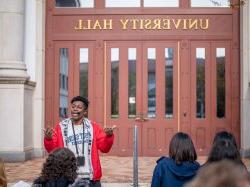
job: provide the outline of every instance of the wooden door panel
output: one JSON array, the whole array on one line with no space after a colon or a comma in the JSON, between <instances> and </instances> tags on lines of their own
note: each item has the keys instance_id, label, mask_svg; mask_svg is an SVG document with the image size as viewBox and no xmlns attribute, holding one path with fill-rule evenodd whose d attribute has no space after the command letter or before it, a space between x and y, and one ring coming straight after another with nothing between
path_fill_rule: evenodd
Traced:
<instances>
[{"instance_id":1,"label":"wooden door panel","mask_svg":"<svg viewBox=\"0 0 250 187\"><path fill-rule=\"evenodd\" d=\"M178 54L178 48L177 43L173 42L144 42L143 45L143 83L143 115L149 119L142 124L142 149L143 155L153 156L168 155L168 147L170 138L177 132L178 128ZM166 117L165 104L166 100L165 87L165 48L172 48L173 50L173 88L173 116L169 117ZM150 102L148 95L148 85L149 87L148 78L148 64L147 53L149 48L153 48L156 52L155 65L155 73L156 71L155 80L155 88L156 86L155 97L156 102L155 111L155 117L149 116L148 113L149 108L148 102Z\"/></svg>"},{"instance_id":2,"label":"wooden door panel","mask_svg":"<svg viewBox=\"0 0 250 187\"><path fill-rule=\"evenodd\" d=\"M137 124L138 126L138 136L141 137L141 128L138 122L135 121L136 115L141 109L140 97L141 77L141 71L139 67L141 62L140 58L141 52L141 44L134 42L121 42L114 41L112 42L106 42L106 51L107 57L105 68L106 66L106 85L104 85L106 88L107 98L106 111L107 115L106 116L107 124L112 125L117 125L116 137L118 137L117 145L116 147L113 147L110 154L118 155L123 156L128 156L133 154L133 135L134 125ZM119 104L118 102L119 108L119 115L116 117L112 117L111 112L111 51L113 47L119 49L119 84L118 88L119 94L118 98ZM136 112L135 116L129 117L128 106L129 101L128 88L128 81L129 77L128 72L128 48L136 48L136 98L135 96ZM139 137L138 146L138 154L141 155L141 141Z\"/></svg>"},{"instance_id":3,"label":"wooden door panel","mask_svg":"<svg viewBox=\"0 0 250 187\"><path fill-rule=\"evenodd\" d=\"M230 54L230 42L201 42L195 41L197 42L191 42L191 85L190 89L191 95L191 134L197 150L198 154L208 154L214 136L217 132L225 130L228 131L232 131L231 108L231 97L232 89L231 91L230 69L231 65ZM197 66L196 49L201 48L205 49L206 54L205 55L205 117L196 117L197 113L196 109L197 105L197 97L196 93L197 85ZM225 82L225 117L218 117L217 110L217 101L221 102L221 100L217 98L217 87L218 85L223 88L223 82ZM226 79L221 81L222 82L217 81L217 74L219 74L223 77ZM225 52L224 56L225 56L224 60L225 64L224 67L224 71L221 67L223 58L223 51ZM216 52L219 47L218 54ZM218 72L216 68L220 68Z\"/></svg>"},{"instance_id":4,"label":"wooden door panel","mask_svg":"<svg viewBox=\"0 0 250 187\"><path fill-rule=\"evenodd\" d=\"M191 97L191 136L195 145L198 154L207 154L210 148L211 140L211 85L211 59L210 42L192 42L191 45L191 85L190 89ZM202 96L198 99L197 95L201 88L206 96ZM199 80L203 80L203 84L202 82L197 83ZM205 101L201 99L200 103L200 98L206 99ZM198 108L199 107L201 112L198 112ZM201 85L204 84L206 85Z\"/></svg>"}]
</instances>

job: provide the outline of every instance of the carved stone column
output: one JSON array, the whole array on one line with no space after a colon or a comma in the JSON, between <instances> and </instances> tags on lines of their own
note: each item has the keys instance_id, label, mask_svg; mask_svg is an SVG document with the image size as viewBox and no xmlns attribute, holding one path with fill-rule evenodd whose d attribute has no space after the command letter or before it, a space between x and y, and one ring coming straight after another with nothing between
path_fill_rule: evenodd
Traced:
<instances>
[{"instance_id":1,"label":"carved stone column","mask_svg":"<svg viewBox=\"0 0 250 187\"><path fill-rule=\"evenodd\" d=\"M0 147L0 157L4 157L5 160L14 161L22 161L31 158L33 147L32 123L33 113L33 95L35 83L29 81L29 77L26 70L26 66L24 60L24 54L25 45L24 47L25 33L25 0L1 0L0 3L0 74Z\"/></svg>"}]
</instances>

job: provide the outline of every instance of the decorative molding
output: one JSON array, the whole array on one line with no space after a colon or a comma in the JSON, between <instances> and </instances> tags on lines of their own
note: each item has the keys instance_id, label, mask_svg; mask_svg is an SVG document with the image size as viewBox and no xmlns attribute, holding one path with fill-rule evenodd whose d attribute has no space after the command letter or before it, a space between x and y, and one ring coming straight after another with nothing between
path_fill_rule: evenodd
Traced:
<instances>
[{"instance_id":1,"label":"decorative molding","mask_svg":"<svg viewBox=\"0 0 250 187\"><path fill-rule=\"evenodd\" d=\"M14 78L8 79L4 78L0 78L0 84L22 84L34 87L36 87L36 82L30 81L26 79Z\"/></svg>"}]
</instances>

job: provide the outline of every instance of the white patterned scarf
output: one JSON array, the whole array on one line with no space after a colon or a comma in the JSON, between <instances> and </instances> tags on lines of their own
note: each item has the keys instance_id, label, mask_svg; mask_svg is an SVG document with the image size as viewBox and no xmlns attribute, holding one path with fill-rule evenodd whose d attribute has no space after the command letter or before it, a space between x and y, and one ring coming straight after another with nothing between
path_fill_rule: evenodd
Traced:
<instances>
[{"instance_id":1,"label":"white patterned scarf","mask_svg":"<svg viewBox=\"0 0 250 187\"><path fill-rule=\"evenodd\" d=\"M85 165L83 166L78 167L78 177L85 178L93 179L93 171L91 155L92 150L93 134L93 128L91 122L86 118L85 117L83 121L84 123L84 149ZM78 156L76 153L72 130L72 123L71 118L67 118L60 123L61 130L63 135L63 138L64 146L69 148L73 153L74 151L75 156ZM82 125L78 126L74 126L75 129L77 140L80 139L82 132L83 132ZM79 142L79 144L77 143L79 151L79 156L83 156L82 155L82 142Z\"/></svg>"}]
</instances>

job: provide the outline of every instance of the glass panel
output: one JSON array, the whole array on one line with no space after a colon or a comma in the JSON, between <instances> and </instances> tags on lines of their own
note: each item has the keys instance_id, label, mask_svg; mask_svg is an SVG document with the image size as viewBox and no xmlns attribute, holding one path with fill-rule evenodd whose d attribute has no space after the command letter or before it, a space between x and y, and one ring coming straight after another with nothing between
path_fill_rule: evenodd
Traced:
<instances>
[{"instance_id":1,"label":"glass panel","mask_svg":"<svg viewBox=\"0 0 250 187\"><path fill-rule=\"evenodd\" d=\"M80 81L79 81L80 83L79 88L80 96L82 96L88 98L88 72L89 60L89 56L88 58L89 53L88 48L80 48L80 70L79 74L80 72L79 78L80 76Z\"/></svg>"},{"instance_id":2,"label":"glass panel","mask_svg":"<svg viewBox=\"0 0 250 187\"><path fill-rule=\"evenodd\" d=\"M226 103L225 94L225 48L216 48L216 67L217 75L216 73L217 87L217 117L220 118L224 118L225 116L225 101Z\"/></svg>"},{"instance_id":3,"label":"glass panel","mask_svg":"<svg viewBox=\"0 0 250 187\"><path fill-rule=\"evenodd\" d=\"M191 0L191 7L230 7L230 0Z\"/></svg>"},{"instance_id":4,"label":"glass panel","mask_svg":"<svg viewBox=\"0 0 250 187\"><path fill-rule=\"evenodd\" d=\"M118 117L119 115L119 48L111 48L111 114L113 118Z\"/></svg>"},{"instance_id":5,"label":"glass panel","mask_svg":"<svg viewBox=\"0 0 250 187\"><path fill-rule=\"evenodd\" d=\"M94 6L94 0L56 0L56 7L73 7L88 8L93 8Z\"/></svg>"},{"instance_id":6,"label":"glass panel","mask_svg":"<svg viewBox=\"0 0 250 187\"><path fill-rule=\"evenodd\" d=\"M129 117L135 117L136 113L136 48L129 48L128 51L128 74L129 78L128 83L128 109Z\"/></svg>"},{"instance_id":7,"label":"glass panel","mask_svg":"<svg viewBox=\"0 0 250 187\"><path fill-rule=\"evenodd\" d=\"M140 7L140 0L105 0L105 7Z\"/></svg>"},{"instance_id":8,"label":"glass panel","mask_svg":"<svg viewBox=\"0 0 250 187\"><path fill-rule=\"evenodd\" d=\"M60 48L59 51L59 56L60 54L59 60L60 60L59 64L60 68L59 79L60 96L59 107L59 117L62 118L67 118L68 114L68 71L69 57L69 53L67 48Z\"/></svg>"},{"instance_id":9,"label":"glass panel","mask_svg":"<svg viewBox=\"0 0 250 187\"><path fill-rule=\"evenodd\" d=\"M199 118L205 118L205 48L196 48L196 117Z\"/></svg>"},{"instance_id":10,"label":"glass panel","mask_svg":"<svg viewBox=\"0 0 250 187\"><path fill-rule=\"evenodd\" d=\"M144 0L144 7L179 7L179 0Z\"/></svg>"},{"instance_id":11,"label":"glass panel","mask_svg":"<svg viewBox=\"0 0 250 187\"><path fill-rule=\"evenodd\" d=\"M165 48L165 114L166 118L172 118L173 116L173 48Z\"/></svg>"},{"instance_id":12,"label":"glass panel","mask_svg":"<svg viewBox=\"0 0 250 187\"><path fill-rule=\"evenodd\" d=\"M154 48L148 48L148 55L147 53L148 61L148 117L153 118L155 117L156 107L156 49Z\"/></svg>"}]
</instances>

